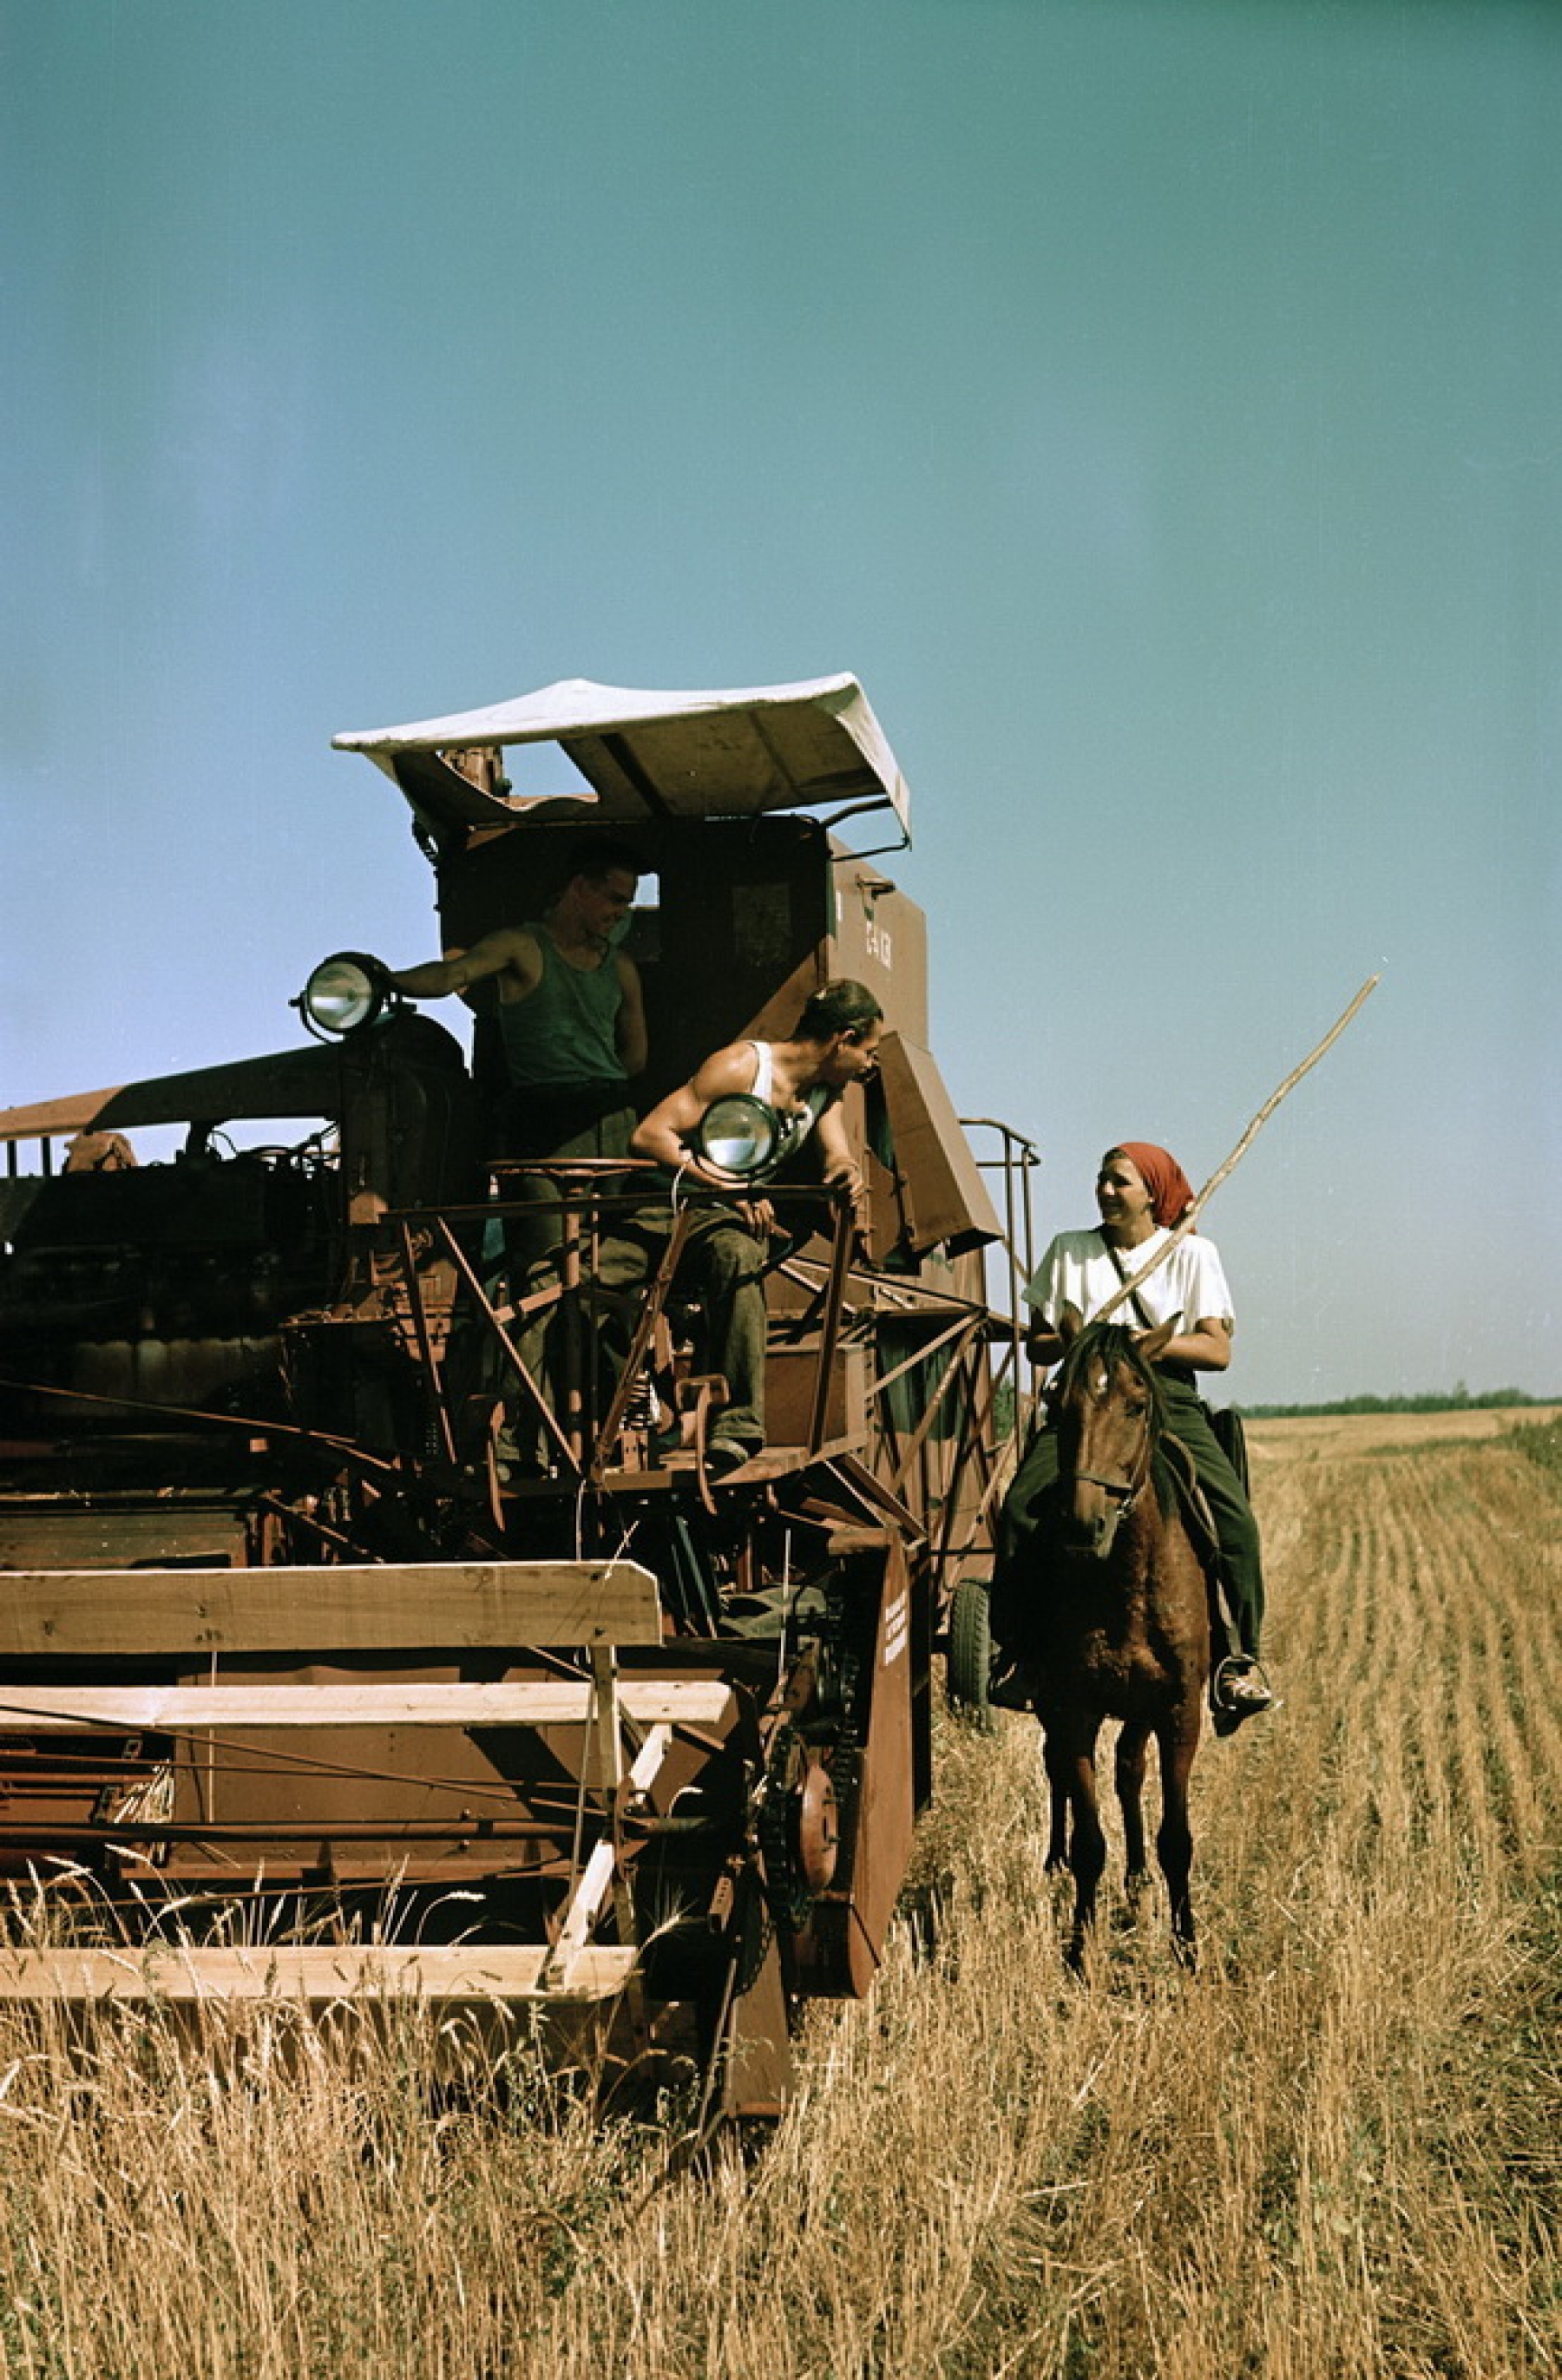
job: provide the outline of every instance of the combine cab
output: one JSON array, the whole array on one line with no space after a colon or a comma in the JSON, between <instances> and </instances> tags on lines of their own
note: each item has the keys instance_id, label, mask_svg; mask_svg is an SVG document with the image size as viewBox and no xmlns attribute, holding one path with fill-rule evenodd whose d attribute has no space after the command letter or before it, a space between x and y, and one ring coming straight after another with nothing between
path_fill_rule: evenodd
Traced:
<instances>
[{"instance_id":1,"label":"combine cab","mask_svg":"<svg viewBox=\"0 0 1562 2380\"><path fill-rule=\"evenodd\" d=\"M709 2112L775 2107L787 2095L789 2007L871 1985L930 1777L932 1660L951 1627L970 1661L995 1498L994 1390L1019 1347L987 1310L983 1249L1015 1231L1028 1148L1004 1131L1007 1235L927 1046L924 920L878 868L831 832L853 812L906 817L905 786L860 688L846 677L741 694L658 697L572 683L491 710L336 740L373 759L399 788L435 873L445 947L530 917L583 835L632 838L653 894L631 926L650 1019L649 1105L726 1038L786 1036L811 990L843 975L871 987L887 1022L878 1076L848 1093L848 1123L870 1190L867 1228L807 1176L769 1188L794 1242L768 1276L767 1448L718 1487L705 1472L706 1427L725 1390L703 1354L704 1318L668 1264L627 1305L594 1287L595 1238L664 1186L632 1162L517 1167L494 1158L492 1021L477 1015L471 1064L445 1026L403 1006L334 1042L0 1114L9 1164L0 1193L0 1863L11 1876L58 1880L58 1943L0 1950L0 1995L410 1992L507 2010L636 2069L664 2051L696 2061ZM521 798L503 773L513 746L553 746L561 788ZM555 1220L543 1267L508 1262L543 1174ZM182 1127L176 1156L138 1164L137 1133ZM247 1119L276 1144L243 1148Z\"/></svg>"}]
</instances>

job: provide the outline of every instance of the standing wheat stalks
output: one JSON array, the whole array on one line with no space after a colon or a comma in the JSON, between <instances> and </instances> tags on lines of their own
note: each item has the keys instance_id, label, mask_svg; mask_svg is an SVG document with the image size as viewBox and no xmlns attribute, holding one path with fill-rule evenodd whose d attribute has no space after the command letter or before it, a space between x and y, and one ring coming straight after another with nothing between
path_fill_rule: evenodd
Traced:
<instances>
[{"instance_id":1,"label":"standing wheat stalks","mask_svg":"<svg viewBox=\"0 0 1562 2380\"><path fill-rule=\"evenodd\" d=\"M1381 979L1380 974L1368 978L1320 1043L1294 1068L1258 1111L1230 1154L1201 1189L1167 1239L1154 1255L1113 1294L1095 1318L1098 1321L1109 1318L1153 1275L1182 1238L1193 1230L1205 1205L1236 1168L1270 1116L1296 1085L1320 1061L1350 1023Z\"/></svg>"}]
</instances>

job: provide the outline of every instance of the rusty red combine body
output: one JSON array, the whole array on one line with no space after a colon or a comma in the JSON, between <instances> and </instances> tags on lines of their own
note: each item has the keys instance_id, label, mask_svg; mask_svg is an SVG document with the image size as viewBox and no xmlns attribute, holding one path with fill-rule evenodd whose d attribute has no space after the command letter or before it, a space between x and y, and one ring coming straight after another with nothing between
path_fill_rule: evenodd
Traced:
<instances>
[{"instance_id":1,"label":"rusty red combine body","mask_svg":"<svg viewBox=\"0 0 1562 2380\"><path fill-rule=\"evenodd\" d=\"M831 831L852 812L906 819L906 789L861 689L846 677L733 695L648 696L573 682L492 710L351 737L399 786L435 872L445 947L529 917L582 835L630 836L647 874L631 930L651 1025L647 1104L727 1038L785 1035L814 987L848 975L878 995L888 1026L878 1077L848 1092L848 1123L871 1190L865 1245L815 1182L768 1192L813 1231L769 1276L765 1452L714 1489L702 1463L705 1417L720 1397L677 1279L652 1281L602 1363L592 1239L650 1188L633 1165L553 1168L567 1224L551 1281L506 1278L503 1232L536 1184L493 1158L484 1019L470 1064L444 1026L405 1009L345 1039L0 1114L9 1163L0 1197L0 1864L87 1913L53 1946L0 1950L0 1993L201 1995L405 1990L539 2019L634 2060L665 2047L699 2060L709 2109L775 2107L788 2088L787 2006L870 1987L931 1777L934 1645L953 1641L966 1697L982 1699L982 1616L995 1488L994 1391L1019 1348L987 1307L983 1250L1027 1237L1026 1144L997 1127L1007 1211L1002 1225L927 1046L925 929L919 909ZM512 746L553 746L567 788L521 798L502 773ZM166 1162L137 1163L135 1133L175 1124L184 1144ZM244 1122L263 1120L272 1145L240 1148ZM545 1366L521 1345L546 1317Z\"/></svg>"}]
</instances>

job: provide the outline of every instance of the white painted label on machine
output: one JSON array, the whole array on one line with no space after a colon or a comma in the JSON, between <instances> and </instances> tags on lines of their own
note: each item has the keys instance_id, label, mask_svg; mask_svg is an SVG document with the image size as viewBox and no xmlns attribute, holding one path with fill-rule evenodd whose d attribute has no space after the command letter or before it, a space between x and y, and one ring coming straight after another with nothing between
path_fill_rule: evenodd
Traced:
<instances>
[{"instance_id":1,"label":"white painted label on machine","mask_svg":"<svg viewBox=\"0 0 1562 2380\"><path fill-rule=\"evenodd\" d=\"M887 1610L885 1627L883 1665L887 1668L905 1652L909 1639L909 1591L903 1590Z\"/></svg>"}]
</instances>

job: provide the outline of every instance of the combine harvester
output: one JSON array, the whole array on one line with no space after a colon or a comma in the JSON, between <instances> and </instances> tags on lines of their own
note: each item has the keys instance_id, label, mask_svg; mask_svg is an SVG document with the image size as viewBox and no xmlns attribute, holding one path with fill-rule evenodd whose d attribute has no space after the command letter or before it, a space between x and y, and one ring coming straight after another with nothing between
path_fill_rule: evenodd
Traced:
<instances>
[{"instance_id":1,"label":"combine harvester","mask_svg":"<svg viewBox=\"0 0 1562 2380\"><path fill-rule=\"evenodd\" d=\"M810 991L839 976L867 983L887 1023L877 1077L847 1092L847 1123L870 1192L865 1231L817 1179L765 1183L779 1211L814 1228L768 1275L767 1449L717 1487L705 1473L705 1429L725 1391L702 1355L702 1316L665 1265L626 1313L592 1286L593 1236L653 1188L635 1164L505 1165L490 1155L494 1021L478 1014L472 1065L446 1029L392 995L376 963L337 953L296 1002L317 1036L280 1053L0 1113L8 1162L0 1202L0 1870L58 1907L47 1944L0 1949L0 1996L187 1999L402 1994L518 2019L616 2074L693 2059L706 2117L777 2108L789 2091L788 2017L801 2000L870 1988L932 1777L932 1669L942 1645L956 1698L983 1702L995 1388L1021 1357L1014 1324L989 1312L983 1251L1000 1240L1029 1262L1028 1144L996 1125L1003 1223L927 1047L925 927L918 908L831 831L851 815L888 814L906 841L907 789L854 679L729 693L651 695L572 681L486 710L335 740L373 759L403 795L435 876L445 947L532 917L584 835L631 839L646 872L628 944L644 980L652 1056L642 1108L728 1038L786 1036ZM548 1171L566 1224L549 1281L505 1277L505 1237ZM510 791L503 754L514 745L554 747L562 789L526 799ZM132 1134L174 1125L183 1143L166 1161L137 1163ZM283 1119L287 1144L241 1148L244 1123Z\"/></svg>"}]
</instances>

